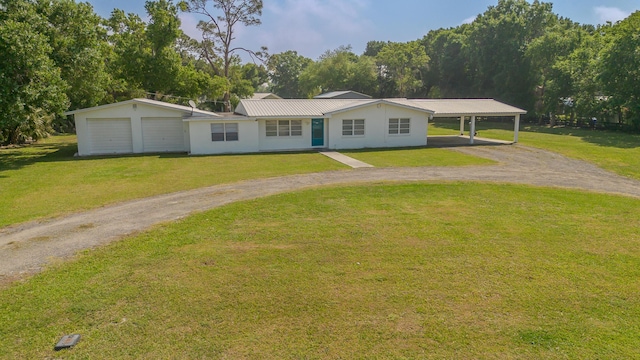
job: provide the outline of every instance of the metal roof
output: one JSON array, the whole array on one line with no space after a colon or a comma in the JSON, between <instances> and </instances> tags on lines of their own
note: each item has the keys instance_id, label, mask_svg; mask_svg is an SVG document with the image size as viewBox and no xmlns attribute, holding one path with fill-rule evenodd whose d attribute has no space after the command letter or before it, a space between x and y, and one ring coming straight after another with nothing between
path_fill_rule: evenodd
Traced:
<instances>
[{"instance_id":1,"label":"metal roof","mask_svg":"<svg viewBox=\"0 0 640 360\"><path fill-rule=\"evenodd\" d=\"M255 92L251 98L252 100L271 99L282 99L281 97L273 93L267 92L269 93L265 93Z\"/></svg>"},{"instance_id":2,"label":"metal roof","mask_svg":"<svg viewBox=\"0 0 640 360\"><path fill-rule=\"evenodd\" d=\"M289 99L273 100L269 99L259 100L250 100L242 100L236 109L236 113L252 117L268 118L271 117L324 117L327 113L361 104L364 102L372 103L376 100L340 99Z\"/></svg>"},{"instance_id":3,"label":"metal roof","mask_svg":"<svg viewBox=\"0 0 640 360\"><path fill-rule=\"evenodd\" d=\"M519 114L526 114L525 110L491 99L412 99L407 101L418 106L433 110L435 117L460 116L513 116Z\"/></svg>"},{"instance_id":4,"label":"metal roof","mask_svg":"<svg viewBox=\"0 0 640 360\"><path fill-rule=\"evenodd\" d=\"M92 111L106 109L131 104L144 104L152 106L164 108L181 111L190 115L193 113L194 116L211 116L215 117L220 116L215 113L185 106L149 99L140 98L136 98L130 100L92 107L65 112L64 115L69 115Z\"/></svg>"},{"instance_id":5,"label":"metal roof","mask_svg":"<svg viewBox=\"0 0 640 360\"><path fill-rule=\"evenodd\" d=\"M327 99L340 98L345 99L350 96L354 99L370 99L372 96L361 93L354 91L349 90L345 91L335 91L329 92L315 96L314 99Z\"/></svg>"},{"instance_id":6,"label":"metal roof","mask_svg":"<svg viewBox=\"0 0 640 360\"><path fill-rule=\"evenodd\" d=\"M436 117L459 116L511 116L519 114L526 114L526 111L500 102L492 99L415 99L396 98L392 99L306 99L258 100L242 100L236 109L236 113L252 117L266 118L287 117L328 117L332 114L350 110L369 105L379 103L389 104L426 112L432 114Z\"/></svg>"}]
</instances>

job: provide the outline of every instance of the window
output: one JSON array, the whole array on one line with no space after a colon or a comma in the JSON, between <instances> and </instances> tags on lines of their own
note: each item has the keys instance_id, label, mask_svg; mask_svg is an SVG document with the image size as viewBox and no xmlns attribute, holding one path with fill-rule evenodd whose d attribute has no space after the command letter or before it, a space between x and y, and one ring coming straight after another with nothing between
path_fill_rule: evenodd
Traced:
<instances>
[{"instance_id":1,"label":"window","mask_svg":"<svg viewBox=\"0 0 640 360\"><path fill-rule=\"evenodd\" d=\"M345 119L342 123L342 136L362 136L365 134L365 130L364 119Z\"/></svg>"},{"instance_id":2,"label":"window","mask_svg":"<svg viewBox=\"0 0 640 360\"><path fill-rule=\"evenodd\" d=\"M239 141L238 130L238 123L216 123L211 125L212 141L216 142L217 141Z\"/></svg>"},{"instance_id":3,"label":"window","mask_svg":"<svg viewBox=\"0 0 640 360\"><path fill-rule=\"evenodd\" d=\"M270 137L273 136L283 137L290 136L302 136L302 120L266 120L266 136Z\"/></svg>"},{"instance_id":4,"label":"window","mask_svg":"<svg viewBox=\"0 0 640 360\"><path fill-rule=\"evenodd\" d=\"M410 134L410 119L408 118L397 118L393 119L389 119L389 134L395 135L402 134Z\"/></svg>"}]
</instances>

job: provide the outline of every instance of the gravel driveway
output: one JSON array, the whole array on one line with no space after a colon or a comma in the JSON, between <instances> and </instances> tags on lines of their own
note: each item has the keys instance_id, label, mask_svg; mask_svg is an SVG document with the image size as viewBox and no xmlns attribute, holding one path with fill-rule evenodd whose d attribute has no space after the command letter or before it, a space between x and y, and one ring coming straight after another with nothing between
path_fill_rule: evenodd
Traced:
<instances>
[{"instance_id":1,"label":"gravel driveway","mask_svg":"<svg viewBox=\"0 0 640 360\"><path fill-rule=\"evenodd\" d=\"M191 213L218 207L229 203L318 186L390 181L480 181L525 184L578 189L640 198L640 182L611 173L583 161L573 160L551 152L516 145L510 146L489 146L463 147L452 150L467 154L496 160L500 164L487 166L400 168L365 168L342 171L334 171L246 181L191 190L130 201L50 220L25 223L0 229L0 283L6 283L41 270L46 264L70 257L79 250L106 244L127 235L147 229L155 224L183 218Z\"/></svg>"}]
</instances>

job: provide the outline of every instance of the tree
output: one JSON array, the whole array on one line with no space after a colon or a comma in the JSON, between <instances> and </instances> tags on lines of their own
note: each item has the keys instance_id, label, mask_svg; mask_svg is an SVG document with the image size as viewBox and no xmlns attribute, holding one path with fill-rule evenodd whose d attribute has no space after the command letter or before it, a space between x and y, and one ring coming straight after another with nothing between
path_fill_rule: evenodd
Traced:
<instances>
[{"instance_id":1,"label":"tree","mask_svg":"<svg viewBox=\"0 0 640 360\"><path fill-rule=\"evenodd\" d=\"M310 59L300 55L295 51L288 50L282 53L271 55L267 64L269 72L269 79L271 80L270 91L284 98L300 98L304 97L299 79L301 74L313 61Z\"/></svg>"},{"instance_id":2,"label":"tree","mask_svg":"<svg viewBox=\"0 0 640 360\"><path fill-rule=\"evenodd\" d=\"M534 101L533 91L535 87L530 64L525 57L525 52L529 43L543 34L548 25L557 16L552 13L552 3L542 3L536 0L531 3L525 0L499 0L497 6L490 6L487 11L477 17L469 29L467 46L469 54L470 64L469 75L474 88L475 95L493 97L532 110Z\"/></svg>"},{"instance_id":3,"label":"tree","mask_svg":"<svg viewBox=\"0 0 640 360\"><path fill-rule=\"evenodd\" d=\"M343 90L352 90L367 93L374 93L377 75L375 65L368 56L363 56L359 57L352 52L350 46L341 46L334 50L327 51L319 57L318 61L310 64L300 75L300 82L302 85L302 91L307 97L311 97L320 93Z\"/></svg>"},{"instance_id":4,"label":"tree","mask_svg":"<svg viewBox=\"0 0 640 360\"><path fill-rule=\"evenodd\" d=\"M603 52L600 77L607 95L611 97L611 101L616 108L625 110L632 125L636 130L640 130L640 83L640 35L640 11L637 11L624 20L612 27L612 40Z\"/></svg>"},{"instance_id":5,"label":"tree","mask_svg":"<svg viewBox=\"0 0 640 360\"><path fill-rule=\"evenodd\" d=\"M564 106L570 103L568 99L575 99L577 90L574 85L574 76L578 72L573 70L573 64L576 59L570 56L583 45L584 40L590 36L583 27L576 23L560 18L556 23L548 27L543 35L531 41L527 47L525 54L531 65L533 78L536 85L536 101L534 109L538 115L551 114L551 126L555 125L556 113L570 107ZM566 104L560 99L567 99Z\"/></svg>"},{"instance_id":6,"label":"tree","mask_svg":"<svg viewBox=\"0 0 640 360\"><path fill-rule=\"evenodd\" d=\"M422 72L427 66L429 59L423 46L416 41L405 43L389 43L382 48L376 57L383 78L389 79L393 86L393 94L383 94L383 96L396 96L405 97L413 93L422 86Z\"/></svg>"},{"instance_id":7,"label":"tree","mask_svg":"<svg viewBox=\"0 0 640 360\"><path fill-rule=\"evenodd\" d=\"M429 66L425 73L423 80L423 95L429 97L442 97L446 98L461 97L466 97L470 96L472 89L469 73L469 66L470 62L467 44L467 32L469 25L464 25L453 29L442 29L429 32L420 42L424 45L426 53L430 55Z\"/></svg>"},{"instance_id":8,"label":"tree","mask_svg":"<svg viewBox=\"0 0 640 360\"><path fill-rule=\"evenodd\" d=\"M70 109L74 109L90 107L104 103L109 79L109 75L106 68L105 59L107 52L106 31L101 24L102 19L93 12L93 8L87 3L77 3L72 0L61 0L55 1L39 0L36 4L36 11L46 19L49 25L43 30L43 34L49 37L48 42L52 48L50 57L60 70L61 77L67 84L66 93L70 103Z\"/></svg>"},{"instance_id":9,"label":"tree","mask_svg":"<svg viewBox=\"0 0 640 360\"><path fill-rule=\"evenodd\" d=\"M261 59L266 56L266 48L262 47L262 52L256 52L242 47L234 46L235 32L239 25L249 26L260 25L263 5L262 0L187 0L179 3L181 10L202 15L207 19L199 22L198 27L202 31L203 39L201 46L202 55L216 75L220 76L227 80L227 84L224 93L223 101L225 105L225 111L230 111L231 80L230 71L234 61L233 57L239 51L243 51L255 58ZM214 9L209 9L209 2ZM222 15L215 15L219 10Z\"/></svg>"},{"instance_id":10,"label":"tree","mask_svg":"<svg viewBox=\"0 0 640 360\"><path fill-rule=\"evenodd\" d=\"M55 114L61 114L68 105L68 99L65 94L66 84L60 77L60 71L50 57L52 50L47 38L40 30L47 27L47 21L36 12L32 3L24 0L0 1L0 7L7 11L0 12L0 69L0 144L22 143L29 139L37 140L48 135L51 130L51 122Z\"/></svg>"},{"instance_id":11,"label":"tree","mask_svg":"<svg viewBox=\"0 0 640 360\"><path fill-rule=\"evenodd\" d=\"M112 34L109 39L113 45L114 54L113 59L110 63L111 70L116 79L120 79L121 85L125 90L124 97L131 97L145 92L150 93L153 98L160 99L166 95L193 98L198 97L216 86L211 77L207 73L197 70L195 66L195 59L183 49L190 43L179 27L180 23L177 7L167 0L146 1L145 7L150 19L148 24L144 23L138 15L132 14L125 15L123 11L118 9L114 10L107 22L108 27ZM178 44L184 47L179 49Z\"/></svg>"}]
</instances>

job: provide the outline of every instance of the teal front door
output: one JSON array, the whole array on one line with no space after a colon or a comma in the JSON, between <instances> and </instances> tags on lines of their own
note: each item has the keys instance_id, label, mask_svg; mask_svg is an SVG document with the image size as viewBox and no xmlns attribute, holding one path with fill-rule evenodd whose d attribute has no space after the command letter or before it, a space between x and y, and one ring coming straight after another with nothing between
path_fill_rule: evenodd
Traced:
<instances>
[{"instance_id":1,"label":"teal front door","mask_svg":"<svg viewBox=\"0 0 640 360\"><path fill-rule=\"evenodd\" d=\"M312 119L312 146L324 146L324 119Z\"/></svg>"}]
</instances>

